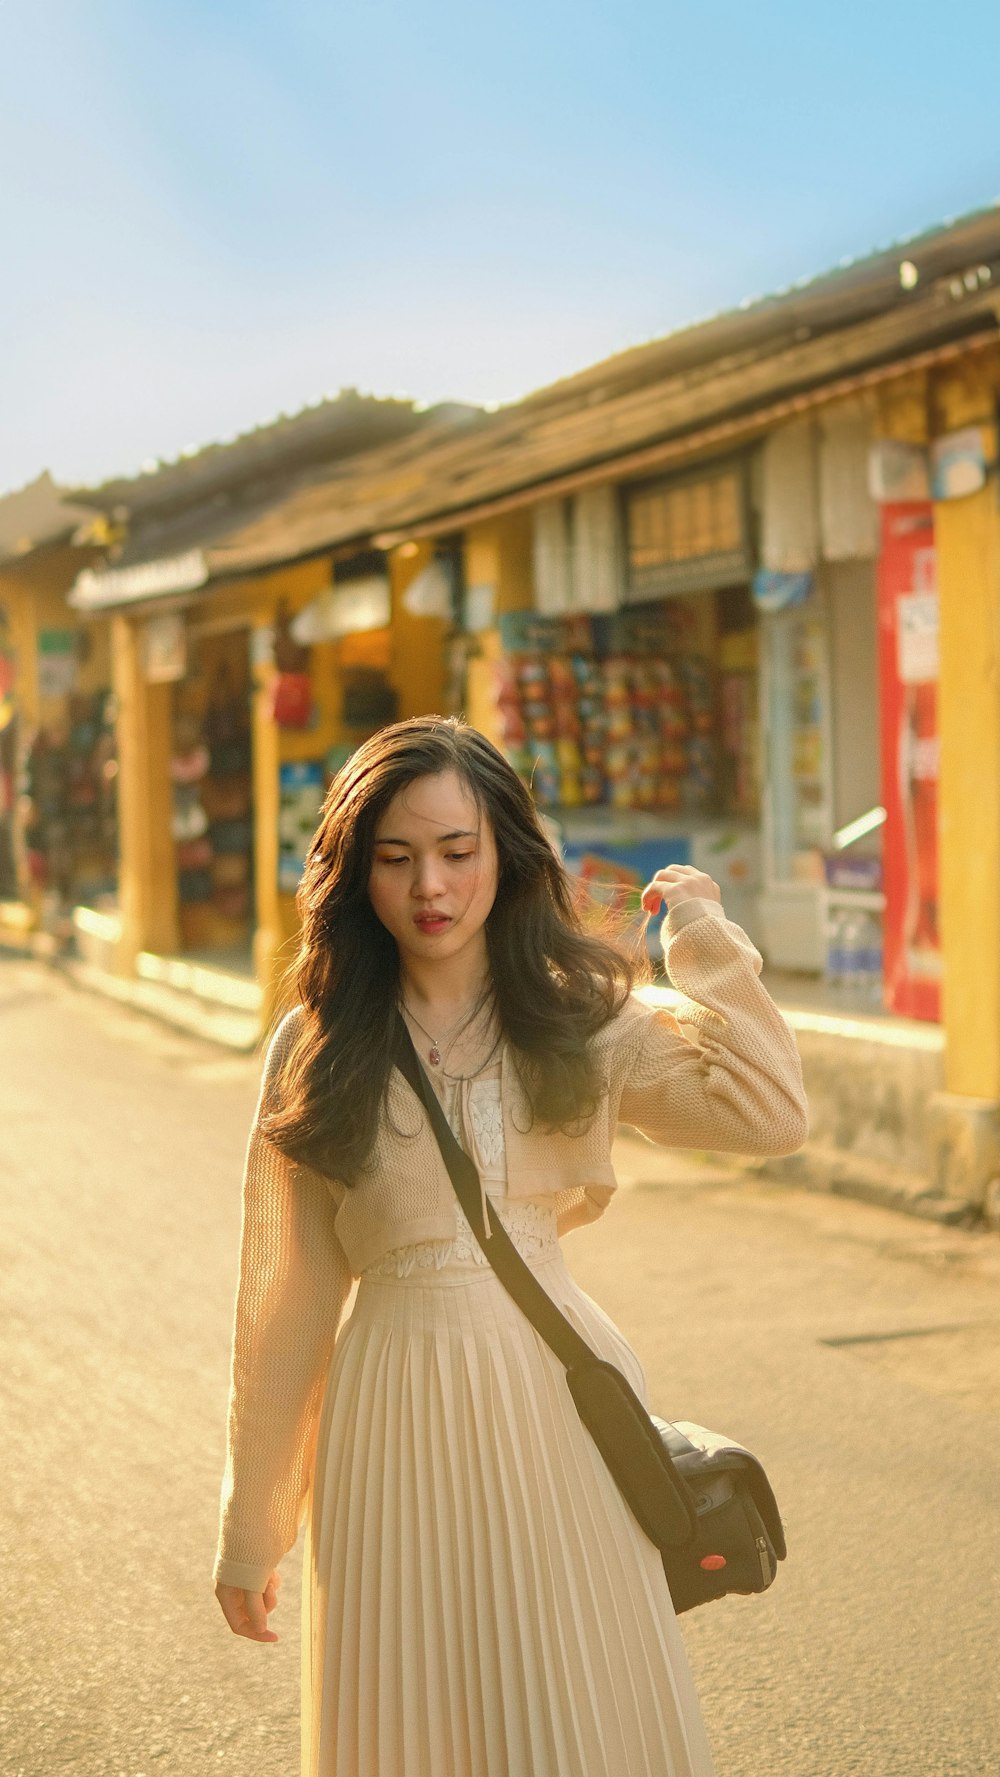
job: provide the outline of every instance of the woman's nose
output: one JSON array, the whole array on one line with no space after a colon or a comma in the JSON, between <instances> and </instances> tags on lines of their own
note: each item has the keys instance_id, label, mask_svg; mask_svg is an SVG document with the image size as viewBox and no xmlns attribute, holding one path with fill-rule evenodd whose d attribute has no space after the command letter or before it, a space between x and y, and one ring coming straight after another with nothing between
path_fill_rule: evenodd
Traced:
<instances>
[{"instance_id":1,"label":"woman's nose","mask_svg":"<svg viewBox=\"0 0 1000 1777\"><path fill-rule=\"evenodd\" d=\"M442 892L442 873L437 859L431 858L418 863L413 882L414 893L421 898L432 899Z\"/></svg>"}]
</instances>

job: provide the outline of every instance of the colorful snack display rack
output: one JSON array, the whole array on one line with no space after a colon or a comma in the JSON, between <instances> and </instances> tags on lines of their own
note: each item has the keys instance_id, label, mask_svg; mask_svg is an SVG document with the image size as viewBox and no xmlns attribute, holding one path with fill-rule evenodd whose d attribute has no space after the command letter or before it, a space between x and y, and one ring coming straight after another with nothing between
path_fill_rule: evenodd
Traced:
<instances>
[{"instance_id":1,"label":"colorful snack display rack","mask_svg":"<svg viewBox=\"0 0 1000 1777\"><path fill-rule=\"evenodd\" d=\"M544 618L530 611L507 614L499 621L502 656L494 665L494 700L502 750L542 806L574 807L603 804L618 808L706 810L712 807L717 788L717 714L712 665L688 644L683 606L667 604L600 617Z\"/></svg>"}]
</instances>

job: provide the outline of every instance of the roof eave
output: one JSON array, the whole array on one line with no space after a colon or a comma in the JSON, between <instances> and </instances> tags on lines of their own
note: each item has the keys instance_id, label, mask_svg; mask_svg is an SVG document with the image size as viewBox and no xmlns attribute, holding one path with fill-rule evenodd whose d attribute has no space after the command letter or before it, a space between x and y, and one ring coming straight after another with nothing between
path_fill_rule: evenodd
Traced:
<instances>
[{"instance_id":1,"label":"roof eave","mask_svg":"<svg viewBox=\"0 0 1000 1777\"><path fill-rule=\"evenodd\" d=\"M481 498L437 502L415 500L410 510L393 512L389 502L381 520L358 527L346 518L345 507L352 505L350 482L331 490L330 520L323 530L296 545L275 543L240 549L236 536L232 546L206 551L212 576L260 573L356 541L374 537L385 547L408 538L457 531L468 523L588 484L634 477L705 449L705 440L749 437L802 407L840 398L851 389L870 386L922 366L1000 342L1000 287L987 289L948 310L939 305L930 316L913 316L912 334L903 319L890 346L885 343L887 330L869 322L866 337L879 337L879 349L866 349L861 327L816 342L816 357L824 359L821 372L763 390L749 401L694 416L689 423L648 438L634 448L592 454L542 476L507 483ZM756 362L765 376L769 360L763 353Z\"/></svg>"}]
</instances>

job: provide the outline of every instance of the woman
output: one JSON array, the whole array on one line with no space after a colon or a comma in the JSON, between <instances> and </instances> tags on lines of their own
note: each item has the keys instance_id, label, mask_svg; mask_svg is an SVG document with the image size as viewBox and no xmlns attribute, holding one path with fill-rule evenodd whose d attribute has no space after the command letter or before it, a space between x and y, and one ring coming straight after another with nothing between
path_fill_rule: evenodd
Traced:
<instances>
[{"instance_id":1,"label":"woman","mask_svg":"<svg viewBox=\"0 0 1000 1777\"><path fill-rule=\"evenodd\" d=\"M804 1139L804 1099L794 1039L757 978L761 960L742 931L724 920L717 885L697 870L662 869L642 895L647 912L669 907L665 936L672 977L692 1000L697 1039L630 996L631 974L618 952L580 930L567 880L518 777L483 736L457 722L428 718L393 725L359 748L332 784L302 879L298 1005L273 1038L248 1152L217 1595L235 1633L270 1642L280 1562L307 1516L302 1732L304 1777L712 1777L711 1755L659 1555L633 1518L571 1402L564 1370L502 1288L460 1209L422 1107L392 1062L399 1015L506 1228L548 1291L598 1352L619 1365L648 1404L643 1366L613 1322L570 1278L557 1236L602 1214L616 1188L610 1150L619 1118L672 1145L786 1154ZM351 1315L339 1326L354 1277L360 1279Z\"/></svg>"}]
</instances>

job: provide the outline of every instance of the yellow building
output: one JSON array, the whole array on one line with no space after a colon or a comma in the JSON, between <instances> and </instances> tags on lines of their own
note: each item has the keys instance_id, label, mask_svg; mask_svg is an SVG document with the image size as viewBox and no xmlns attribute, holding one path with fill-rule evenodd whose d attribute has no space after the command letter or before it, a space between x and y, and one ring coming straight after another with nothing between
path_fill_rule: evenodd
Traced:
<instances>
[{"instance_id":1,"label":"yellow building","mask_svg":"<svg viewBox=\"0 0 1000 1777\"><path fill-rule=\"evenodd\" d=\"M78 573L95 556L95 547L71 540L94 516L69 504L47 474L0 502L0 942L17 947L46 940L50 949L58 946L70 906L79 894L113 887L116 870L114 720L110 702L110 658L107 633L90 629L67 605L67 594Z\"/></svg>"},{"instance_id":2,"label":"yellow building","mask_svg":"<svg viewBox=\"0 0 1000 1777\"><path fill-rule=\"evenodd\" d=\"M69 600L74 619L107 639L119 747L120 887L113 905L84 903L73 914L82 966L113 981L134 982L169 1010L171 994L195 993L250 1037L267 1015L288 957L302 826L314 815L333 760L376 721L366 712L364 693L379 719L437 692L443 657L436 626L391 609L427 553L415 545L394 559L380 552L285 549L279 540L243 573L221 558L228 538L262 522L293 490L362 449L405 437L429 423L408 404L348 394L143 476L80 492L80 500L117 527L119 535L101 560L75 578ZM301 708L290 707L281 671L298 651L307 670L297 685ZM311 643L303 653L290 631L308 624ZM433 692L417 692L430 673Z\"/></svg>"},{"instance_id":3,"label":"yellow building","mask_svg":"<svg viewBox=\"0 0 1000 1777\"><path fill-rule=\"evenodd\" d=\"M347 476L294 497L271 521L293 543L461 544L465 580L449 651L465 663L462 703L470 719L503 742L497 673L512 612L574 610L573 591L542 594L540 545L563 527L572 560L586 502L599 495L621 529L617 598L626 605L647 602L640 574L653 578L658 598L689 600L699 649L742 686L768 740L756 813L748 790L734 905L755 866L760 877L743 900L805 1053L815 1122L806 1165L829 1183L949 1221L990 1209L1000 1175L1000 972L991 951L998 873L995 797L980 792L998 771L996 407L1000 213L993 209L777 297L596 366L483 421L358 461ZM909 897L886 1011L830 996L822 982L831 913L843 912L854 944L898 904ZM907 850L908 887L867 885L863 869L834 871L837 846L874 870L879 863L878 799L899 765L894 741L878 726L891 697L885 625L919 624L895 641L905 749L915 758L912 807L886 818L886 856ZM886 511L908 502L918 509L937 571L924 560L914 584L888 585ZM801 575L813 583L802 617L761 618L767 595L792 596ZM721 518L716 489L737 488L726 512L746 511L743 525ZM649 513L642 563L630 507ZM809 710L825 683L819 714L795 715L795 696ZM793 698L779 692L786 668L799 688ZM791 804L812 777L813 803ZM718 589L713 611L697 589ZM252 534L233 546L254 556ZM784 788L774 760L785 751Z\"/></svg>"},{"instance_id":4,"label":"yellow building","mask_svg":"<svg viewBox=\"0 0 1000 1777\"><path fill-rule=\"evenodd\" d=\"M183 576L202 577L178 558L172 574L168 559L83 574L77 581L73 603L109 632L120 758L120 894L113 912L82 908L75 914L79 946L92 965L164 987L188 989L268 1021L295 946L294 889L327 782L350 749L384 721L441 706L445 674L444 619L410 614L403 598L432 556L428 547L415 545L386 554L340 551L248 576L181 589ZM300 673L282 672L284 648L301 649ZM148 595L151 569L164 589ZM282 702L290 687L305 703ZM297 644L296 630L317 639Z\"/></svg>"}]
</instances>

